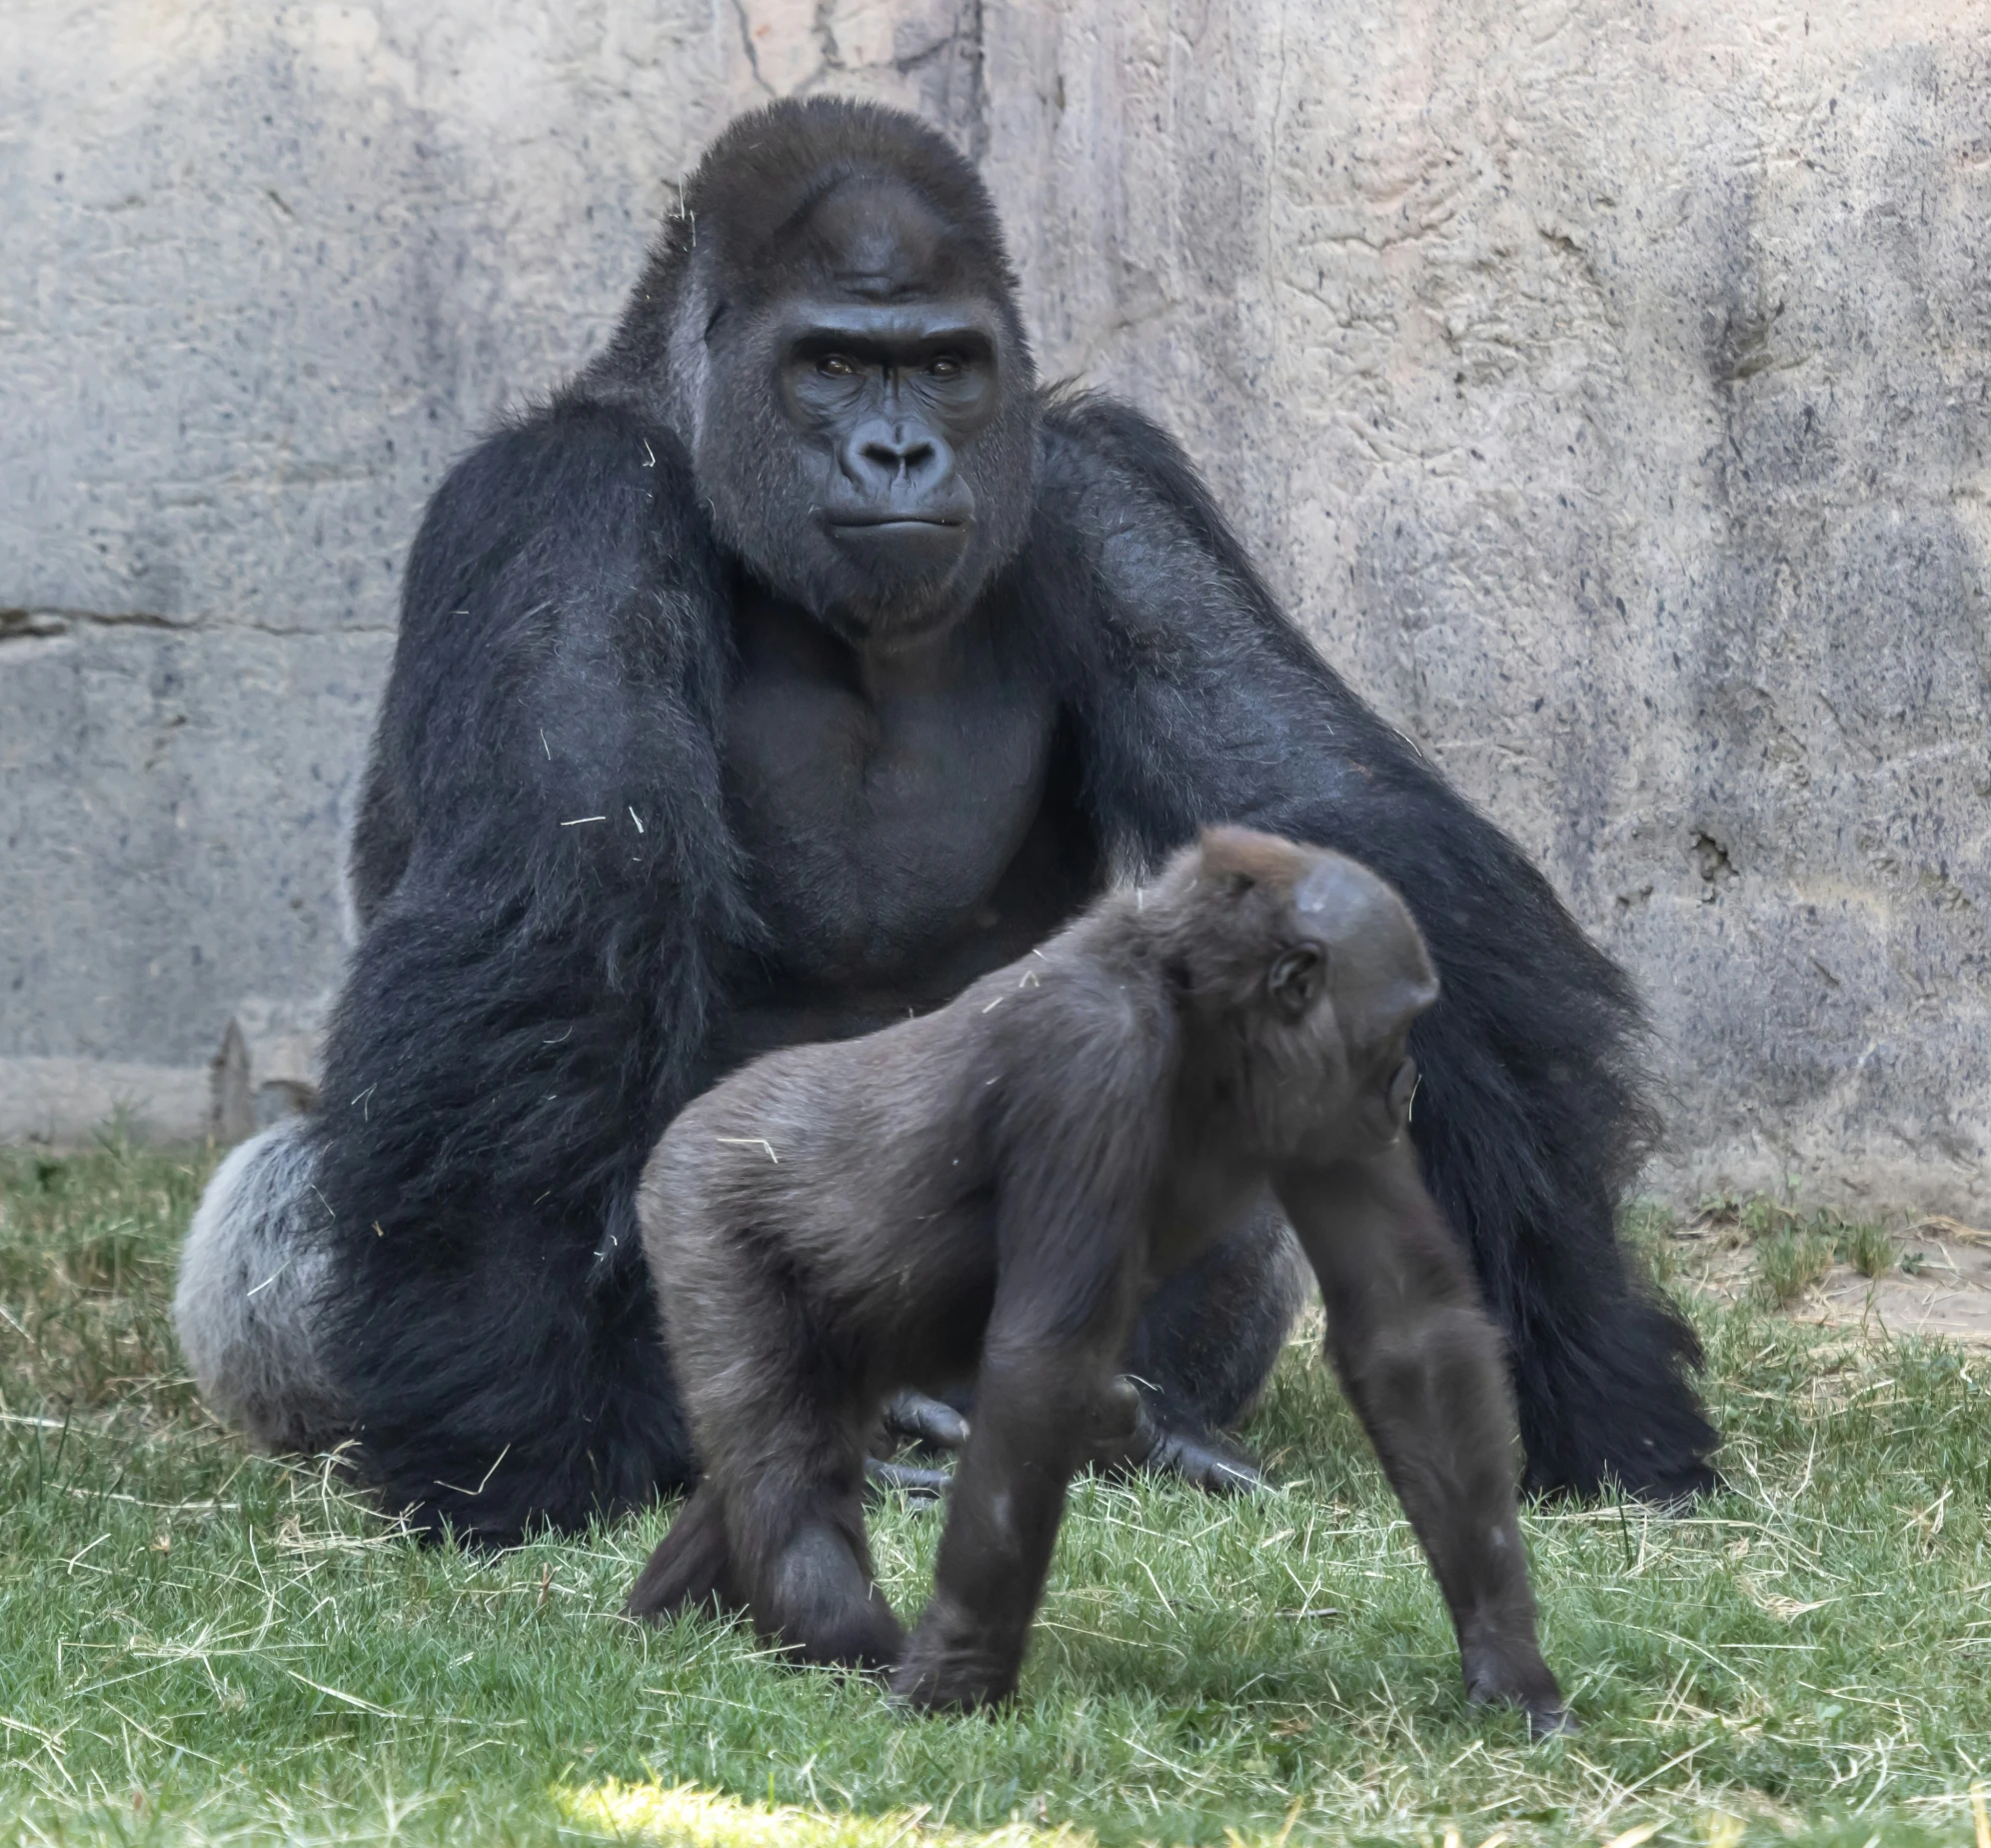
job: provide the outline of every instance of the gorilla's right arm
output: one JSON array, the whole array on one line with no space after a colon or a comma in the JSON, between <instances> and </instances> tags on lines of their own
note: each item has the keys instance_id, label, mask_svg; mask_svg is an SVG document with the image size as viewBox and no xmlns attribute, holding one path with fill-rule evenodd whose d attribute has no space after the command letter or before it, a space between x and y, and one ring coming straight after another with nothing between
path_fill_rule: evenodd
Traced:
<instances>
[{"instance_id":1,"label":"gorilla's right arm","mask_svg":"<svg viewBox=\"0 0 1991 1848\"><path fill-rule=\"evenodd\" d=\"M673 1485L690 1460L643 1284L631 1196L644 1155L691 1089L716 991L715 956L750 935L724 819L716 736L728 649L723 572L675 442L621 410L558 404L486 442L456 468L432 505L410 560L396 664L380 720L355 858L367 925L328 1039L318 1181L344 1252L340 1298L327 1309L370 1480L427 1523L511 1535L535 1512L565 1523Z\"/></svg>"},{"instance_id":2,"label":"gorilla's right arm","mask_svg":"<svg viewBox=\"0 0 1991 1848\"><path fill-rule=\"evenodd\" d=\"M1614 1484L1663 1501L1709 1488L1715 1434L1686 1375L1701 1353L1692 1326L1628 1264L1615 1232L1614 1210L1642 1160L1654 1127L1642 1074L1643 1016L1631 980L1590 941L1528 859L1352 692L1278 607L1177 445L1126 405L1064 392L1047 403L1037 525L1026 561L1032 602L1066 611L1060 631L1090 810L1114 850L1152 863L1210 822L1233 821L1356 856L1396 886L1419 921L1445 985L1445 997L1417 1026L1413 1045L1425 1076L1416 1125L1426 1184L1467 1245L1508 1344L1532 1488L1590 1494ZM1144 1350L1178 1369L1200 1326L1224 1327L1236 1350L1238 1317L1211 1315L1212 1276L1185 1271L1163 1286L1143 1317ZM1251 1274L1246 1246L1231 1267Z\"/></svg>"}]
</instances>

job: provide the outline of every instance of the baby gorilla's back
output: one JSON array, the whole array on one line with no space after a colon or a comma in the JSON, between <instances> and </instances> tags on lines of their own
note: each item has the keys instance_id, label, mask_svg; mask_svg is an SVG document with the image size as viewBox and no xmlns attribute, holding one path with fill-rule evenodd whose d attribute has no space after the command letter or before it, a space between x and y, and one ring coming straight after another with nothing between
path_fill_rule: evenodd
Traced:
<instances>
[{"instance_id":1,"label":"baby gorilla's back","mask_svg":"<svg viewBox=\"0 0 1991 1848\"><path fill-rule=\"evenodd\" d=\"M670 1128L645 1172L638 1204L660 1312L705 1459L730 1447L725 1405L699 1410L704 1382L725 1376L747 1391L745 1355L779 1347L787 1363L761 1387L771 1397L800 1365L821 1392L825 1366L854 1373L863 1391L948 1382L972 1370L996 1268L983 1099L960 1080L973 1058L957 1020L944 1012L845 1042L787 1048L758 1061L688 1107ZM786 1306L773 1339L744 1325L765 1313L771 1294ZM799 1320L808 1322L811 1339L798 1345Z\"/></svg>"}]
</instances>

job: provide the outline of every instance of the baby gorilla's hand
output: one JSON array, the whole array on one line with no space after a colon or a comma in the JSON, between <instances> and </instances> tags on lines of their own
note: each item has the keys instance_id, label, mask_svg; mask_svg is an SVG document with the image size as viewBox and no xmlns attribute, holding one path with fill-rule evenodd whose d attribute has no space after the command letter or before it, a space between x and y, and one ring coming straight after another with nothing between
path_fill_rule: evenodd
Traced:
<instances>
[{"instance_id":1,"label":"baby gorilla's hand","mask_svg":"<svg viewBox=\"0 0 1991 1848\"><path fill-rule=\"evenodd\" d=\"M1513 1705L1524 1709L1531 1739L1577 1730L1564 1705L1558 1683L1541 1656L1531 1635L1487 1633L1469 1633L1461 1638L1462 1665L1468 1698L1472 1704Z\"/></svg>"},{"instance_id":2,"label":"baby gorilla's hand","mask_svg":"<svg viewBox=\"0 0 1991 1848\"><path fill-rule=\"evenodd\" d=\"M1012 1692L1020 1665L1022 1638L993 1634L986 1623L980 1622L938 1589L922 1616L890 1680L892 1696L921 1711L936 1712L972 1710L998 1702Z\"/></svg>"}]
</instances>

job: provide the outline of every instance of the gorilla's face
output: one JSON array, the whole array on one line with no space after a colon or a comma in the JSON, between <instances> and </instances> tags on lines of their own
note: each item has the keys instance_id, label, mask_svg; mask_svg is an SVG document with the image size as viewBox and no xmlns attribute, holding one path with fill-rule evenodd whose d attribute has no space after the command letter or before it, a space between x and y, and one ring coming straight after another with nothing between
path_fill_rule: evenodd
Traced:
<instances>
[{"instance_id":1,"label":"gorilla's face","mask_svg":"<svg viewBox=\"0 0 1991 1848\"><path fill-rule=\"evenodd\" d=\"M706 399L694 451L699 480L723 538L772 589L797 601L858 646L889 647L932 633L967 611L990 577L1021 544L1033 490L1034 430L1030 366L997 299L974 291L947 254L945 225L908 189L842 189L817 206L791 248L797 253L760 303L720 307L707 333Z\"/></svg>"}]
</instances>

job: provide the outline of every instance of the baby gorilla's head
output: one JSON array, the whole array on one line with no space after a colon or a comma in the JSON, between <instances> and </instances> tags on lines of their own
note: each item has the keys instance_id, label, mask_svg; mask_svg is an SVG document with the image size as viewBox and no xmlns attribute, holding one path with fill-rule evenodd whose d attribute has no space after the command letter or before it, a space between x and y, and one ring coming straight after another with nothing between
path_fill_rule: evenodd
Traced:
<instances>
[{"instance_id":1,"label":"baby gorilla's head","mask_svg":"<svg viewBox=\"0 0 1991 1848\"><path fill-rule=\"evenodd\" d=\"M1438 983L1420 932L1394 889L1346 856L1241 829L1217 827L1175 858L1142 906L1157 932L1194 1043L1193 1060L1211 1073L1213 1103L1236 1113L1253 1153L1275 1160L1328 1161L1386 1146L1407 1122L1418 1075L1406 1047L1412 1022L1438 998Z\"/></svg>"}]
</instances>

